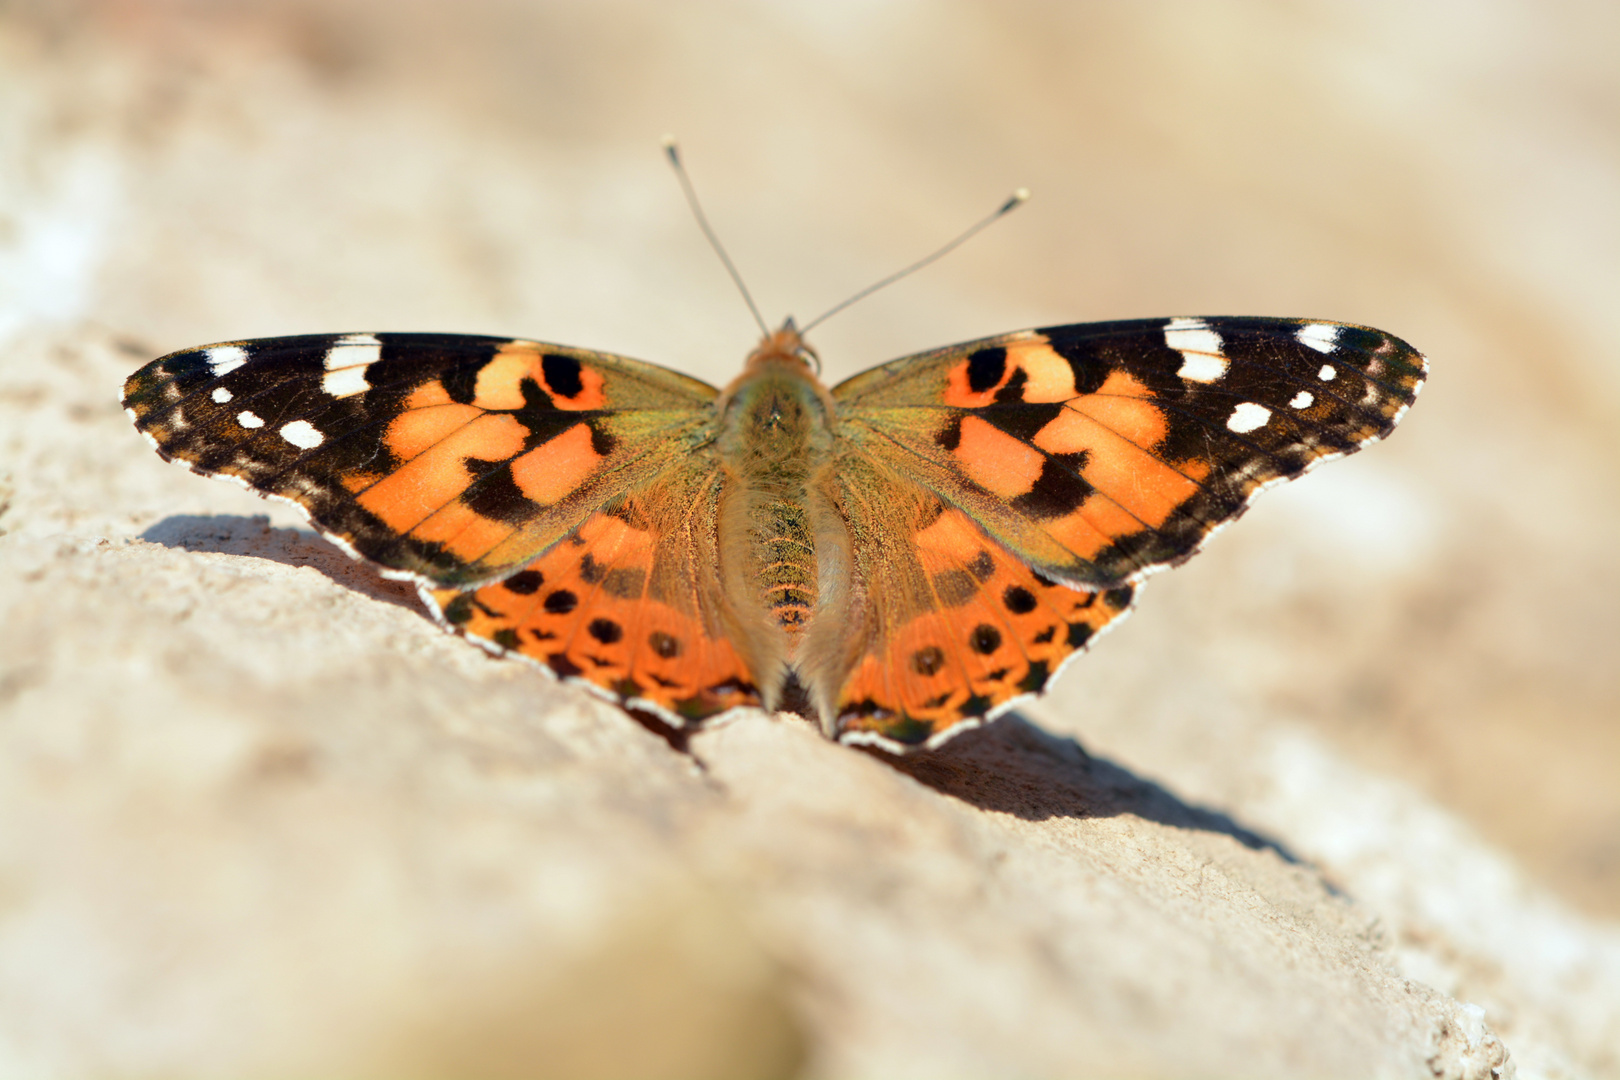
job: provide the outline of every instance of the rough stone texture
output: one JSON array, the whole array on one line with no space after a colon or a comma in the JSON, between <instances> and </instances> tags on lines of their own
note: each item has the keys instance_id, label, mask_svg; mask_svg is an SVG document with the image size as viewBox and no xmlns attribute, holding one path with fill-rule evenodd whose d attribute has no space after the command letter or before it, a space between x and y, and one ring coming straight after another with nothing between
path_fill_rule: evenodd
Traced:
<instances>
[{"instance_id":1,"label":"rough stone texture","mask_svg":"<svg viewBox=\"0 0 1620 1080\"><path fill-rule=\"evenodd\" d=\"M1613 5L1489 2L1458 13L1406 5L834 6L61 2L0 6L0 1077L714 1077L1620 1077L1620 610L1614 605L1620 370L1612 329L1619 241ZM1038 200L962 254L828 324L815 338L834 378L899 353L1022 325L1147 314L1254 312L1359 319L1407 336L1435 361L1432 385L1391 443L1276 494L1191 566L1147 587L1142 610L1032 707L932 754L896 761L827 744L796 718L755 716L683 739L437 631L405 591L324 545L290 511L158 462L116 407L124 375L158 352L233 337L320 330L433 329L519 333L646 356L721 382L752 337L656 156L657 135L680 131L701 191L769 315L790 297L801 316L912 257L1022 183Z\"/></svg>"}]
</instances>

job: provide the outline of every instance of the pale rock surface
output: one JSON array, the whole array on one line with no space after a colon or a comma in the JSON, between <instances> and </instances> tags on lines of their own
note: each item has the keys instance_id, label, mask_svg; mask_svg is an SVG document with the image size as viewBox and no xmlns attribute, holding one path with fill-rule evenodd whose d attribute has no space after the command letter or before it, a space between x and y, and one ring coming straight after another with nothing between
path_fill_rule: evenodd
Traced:
<instances>
[{"instance_id":1,"label":"pale rock surface","mask_svg":"<svg viewBox=\"0 0 1620 1080\"><path fill-rule=\"evenodd\" d=\"M204 4L13 4L0 17L0 1077L1444 1077L1620 1078L1620 875L1617 715L1614 436L1614 161L1589 151L1614 86L1600 5L1479 4L1459 26L1403 6L1283 11L1267 4L1124 9L647 5ZM963 255L817 332L834 378L906 350L1053 320L1233 310L1365 319L1408 337L1435 357L1436 379L1394 441L1277 494L1188 568L1146 587L1143 609L1036 703L935 753L895 760L829 744L800 719L753 714L699 733L672 733L440 632L407 590L344 558L290 511L158 462L116 406L122 378L161 351L244 335L390 328L522 333L647 356L722 382L750 343L656 156L656 136L673 125L759 293L818 298L893 267L1020 181L1043 199ZM1503 147L1533 146L1558 172L1507 180Z\"/></svg>"}]
</instances>

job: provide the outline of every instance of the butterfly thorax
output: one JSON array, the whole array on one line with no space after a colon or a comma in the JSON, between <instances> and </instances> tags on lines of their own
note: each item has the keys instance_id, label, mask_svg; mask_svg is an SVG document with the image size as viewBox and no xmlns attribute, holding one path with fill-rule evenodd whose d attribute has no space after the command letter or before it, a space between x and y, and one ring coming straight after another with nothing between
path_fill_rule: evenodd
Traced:
<instances>
[{"instance_id":1,"label":"butterfly thorax","mask_svg":"<svg viewBox=\"0 0 1620 1080\"><path fill-rule=\"evenodd\" d=\"M809 368L805 348L790 324L766 339L751 357L745 372L724 392L716 450L727 477L719 537L721 560L739 608L761 612L768 622L796 638L815 611L818 592L817 533L825 518L815 480L832 455L831 399Z\"/></svg>"}]
</instances>

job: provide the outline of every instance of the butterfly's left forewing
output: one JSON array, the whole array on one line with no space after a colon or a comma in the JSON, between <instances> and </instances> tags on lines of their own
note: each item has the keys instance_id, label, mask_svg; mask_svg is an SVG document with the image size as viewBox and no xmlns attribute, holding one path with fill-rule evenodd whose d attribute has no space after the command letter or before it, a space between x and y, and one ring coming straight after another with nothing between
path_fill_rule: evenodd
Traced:
<instances>
[{"instance_id":1,"label":"butterfly's left forewing","mask_svg":"<svg viewBox=\"0 0 1620 1080\"><path fill-rule=\"evenodd\" d=\"M835 386L840 445L869 476L883 509L860 510L865 495L846 484L841 494L853 533L864 529L891 551L905 549L914 581L891 580L853 607L865 635L846 646L848 678L826 694L840 734L908 745L934 740L1045 685L1063 659L1129 606L1132 587L1147 574L1190 557L1209 534L1240 515L1257 492L1388 435L1417 395L1427 370L1422 356L1400 340L1371 328L1321 321L1256 318L1181 318L1062 326L1011 334L893 361ZM887 558L863 571L883 579L901 559ZM939 506L909 516L891 509L911 504Z\"/></svg>"},{"instance_id":2,"label":"butterfly's left forewing","mask_svg":"<svg viewBox=\"0 0 1620 1080\"><path fill-rule=\"evenodd\" d=\"M389 570L439 585L462 585L506 577L555 544L611 498L671 467L711 437L715 389L677 373L623 357L529 341L459 335L351 334L252 340L186 350L161 358L132 375L125 385L124 406L162 455L202 473L235 479L257 492L294 502L329 537Z\"/></svg>"}]
</instances>

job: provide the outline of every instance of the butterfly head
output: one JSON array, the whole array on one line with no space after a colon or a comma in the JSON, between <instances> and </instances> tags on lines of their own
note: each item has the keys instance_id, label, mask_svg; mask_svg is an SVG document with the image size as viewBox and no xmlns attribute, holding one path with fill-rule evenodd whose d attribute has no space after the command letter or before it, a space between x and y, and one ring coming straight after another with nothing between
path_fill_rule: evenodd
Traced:
<instances>
[{"instance_id":1,"label":"butterfly head","mask_svg":"<svg viewBox=\"0 0 1620 1080\"><path fill-rule=\"evenodd\" d=\"M804 340L791 315L776 332L767 334L750 354L747 361L747 371L755 371L769 364L785 364L810 370L819 375L821 367L819 356Z\"/></svg>"}]
</instances>

